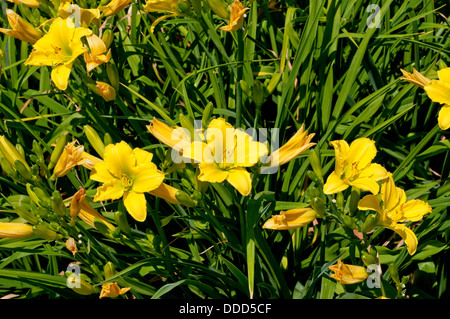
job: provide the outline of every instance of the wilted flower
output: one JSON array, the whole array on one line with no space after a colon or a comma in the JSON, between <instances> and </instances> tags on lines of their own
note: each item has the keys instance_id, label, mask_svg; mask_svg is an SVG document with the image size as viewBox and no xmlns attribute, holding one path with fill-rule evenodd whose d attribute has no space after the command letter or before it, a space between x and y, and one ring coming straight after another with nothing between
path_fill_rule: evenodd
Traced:
<instances>
[{"instance_id":1,"label":"wilted flower","mask_svg":"<svg viewBox=\"0 0 450 319\"><path fill-rule=\"evenodd\" d=\"M301 208L297 209L293 209L285 211L281 211L279 215L273 215L270 219L266 221L262 228L268 229L281 230L295 229L296 228L302 227L308 224L318 217L316 212L310 208Z\"/></svg>"},{"instance_id":2,"label":"wilted flower","mask_svg":"<svg viewBox=\"0 0 450 319\"><path fill-rule=\"evenodd\" d=\"M220 28L221 30L229 32L231 31L235 31L243 27L243 21L245 12L249 10L249 8L244 8L242 3L238 0L234 0L234 1L230 6L229 4L230 14L229 21L228 25Z\"/></svg>"},{"instance_id":3,"label":"wilted flower","mask_svg":"<svg viewBox=\"0 0 450 319\"><path fill-rule=\"evenodd\" d=\"M107 83L99 81L96 82L97 93L101 96L102 96L105 101L111 101L116 99L116 92L114 88L110 85Z\"/></svg>"},{"instance_id":4,"label":"wilted flower","mask_svg":"<svg viewBox=\"0 0 450 319\"><path fill-rule=\"evenodd\" d=\"M340 259L339 259L337 264L329 267L334 273L330 277L336 280L342 284L353 284L361 282L367 279L369 275L367 272L365 267L346 264L342 263Z\"/></svg>"},{"instance_id":5,"label":"wilted flower","mask_svg":"<svg viewBox=\"0 0 450 319\"><path fill-rule=\"evenodd\" d=\"M11 25L12 29L8 29L0 28L0 32L7 34L16 38L20 40L33 44L41 38L42 36L41 32L34 28L33 26L18 15L12 10L6 8L6 14L10 25Z\"/></svg>"},{"instance_id":6,"label":"wilted flower","mask_svg":"<svg viewBox=\"0 0 450 319\"><path fill-rule=\"evenodd\" d=\"M102 285L102 288L99 299L100 298L108 297L113 298L117 297L120 295L124 294L132 288L130 287L124 288L120 288L118 284L116 283L107 283Z\"/></svg>"}]
</instances>

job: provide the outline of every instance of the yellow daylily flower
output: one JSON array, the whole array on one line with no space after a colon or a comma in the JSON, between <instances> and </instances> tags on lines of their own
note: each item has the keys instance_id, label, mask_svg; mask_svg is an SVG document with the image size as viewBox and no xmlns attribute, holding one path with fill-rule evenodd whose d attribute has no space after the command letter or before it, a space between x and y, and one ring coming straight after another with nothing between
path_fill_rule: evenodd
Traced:
<instances>
[{"instance_id":1,"label":"yellow daylily flower","mask_svg":"<svg viewBox=\"0 0 450 319\"><path fill-rule=\"evenodd\" d=\"M127 292L132 288L130 287L124 288L120 288L118 284L116 283L107 283L102 285L102 288L99 299L106 297L114 298L126 293Z\"/></svg>"},{"instance_id":2,"label":"yellow daylily flower","mask_svg":"<svg viewBox=\"0 0 450 319\"><path fill-rule=\"evenodd\" d=\"M334 272L330 277L336 280L342 284L352 284L359 283L367 279L369 275L367 272L365 267L346 264L342 263L340 259L339 259L337 264L330 266L329 265L329 269Z\"/></svg>"},{"instance_id":3,"label":"yellow daylily flower","mask_svg":"<svg viewBox=\"0 0 450 319\"><path fill-rule=\"evenodd\" d=\"M28 237L32 235L33 235L33 229L31 225L26 224L22 223L18 223L0 222L0 238L21 238Z\"/></svg>"},{"instance_id":4,"label":"yellow daylily flower","mask_svg":"<svg viewBox=\"0 0 450 319\"><path fill-rule=\"evenodd\" d=\"M108 50L108 52L105 44L101 38L94 34L92 34L86 37L89 47L89 51L84 52L84 59L86 63L86 68L88 72L92 71L93 69L101 64L108 62L111 58L111 49Z\"/></svg>"},{"instance_id":5,"label":"yellow daylily flower","mask_svg":"<svg viewBox=\"0 0 450 319\"><path fill-rule=\"evenodd\" d=\"M2 136L4 135L0 136L0 157L2 156L8 161L11 166L15 168L15 161L18 160L23 163L25 167L29 170L30 168L26 161L23 157L10 141L4 136Z\"/></svg>"},{"instance_id":6,"label":"yellow daylily flower","mask_svg":"<svg viewBox=\"0 0 450 319\"><path fill-rule=\"evenodd\" d=\"M76 27L88 28L91 23L94 19L100 19L100 9L86 9L82 8L75 4L74 4L72 0L61 0L58 10L58 14L61 18L66 19L71 16L75 14L74 23L76 24L80 23Z\"/></svg>"},{"instance_id":7,"label":"yellow daylily flower","mask_svg":"<svg viewBox=\"0 0 450 319\"><path fill-rule=\"evenodd\" d=\"M235 31L243 27L243 21L245 12L249 10L251 8L244 8L242 3L238 0L234 0L234 1L230 6L229 4L230 15L229 22L227 26L224 26L220 28L221 30L229 32L231 31Z\"/></svg>"},{"instance_id":8,"label":"yellow daylily flower","mask_svg":"<svg viewBox=\"0 0 450 319\"><path fill-rule=\"evenodd\" d=\"M132 1L130 0L113 0L108 3L108 4L104 6L100 6L98 9L102 12L104 16L111 16L115 14L125 8Z\"/></svg>"},{"instance_id":9,"label":"yellow daylily flower","mask_svg":"<svg viewBox=\"0 0 450 319\"><path fill-rule=\"evenodd\" d=\"M14 3L18 5L23 4L31 8L38 8L41 1L39 0L7 0L10 2Z\"/></svg>"},{"instance_id":10,"label":"yellow daylily flower","mask_svg":"<svg viewBox=\"0 0 450 319\"><path fill-rule=\"evenodd\" d=\"M444 104L440 110L438 116L438 122L439 126L442 130L446 130L450 128L450 67L437 71L439 79L437 80L433 79L431 80L420 74L417 70L413 69L413 74L407 72L403 70L401 70L404 76L402 79L414 84L424 89L431 100L440 104Z\"/></svg>"},{"instance_id":11,"label":"yellow daylily flower","mask_svg":"<svg viewBox=\"0 0 450 319\"><path fill-rule=\"evenodd\" d=\"M359 138L352 142L350 146L345 140L337 140L330 143L335 149L335 170L329 176L324 186L324 194L332 194L340 192L346 189L350 186L354 186L363 190L371 192L376 195L379 191L379 186L377 182L387 177L387 170L380 165L372 163L377 151L375 146L375 142L367 138Z\"/></svg>"},{"instance_id":12,"label":"yellow daylily flower","mask_svg":"<svg viewBox=\"0 0 450 319\"><path fill-rule=\"evenodd\" d=\"M172 153L173 157L177 155L184 158L189 159L193 162L201 162L203 159L203 151L206 145L201 140L203 137L203 133L199 130L197 132L198 138L190 135L189 131L187 129L177 126L171 127L155 118L150 121L150 125L146 126L150 133L156 138L164 144L172 148L175 152ZM176 158L173 158L174 162L178 162Z\"/></svg>"},{"instance_id":13,"label":"yellow daylily flower","mask_svg":"<svg viewBox=\"0 0 450 319\"><path fill-rule=\"evenodd\" d=\"M78 217L89 225L95 228L94 219L96 218L102 221L110 230L114 231L115 227L112 224L108 222L106 218L94 209L89 203L85 197L86 196L86 192L84 188L82 188L74 194L71 201L70 206L70 210L71 222L72 226L75 225L75 218Z\"/></svg>"},{"instance_id":14,"label":"yellow daylily flower","mask_svg":"<svg viewBox=\"0 0 450 319\"><path fill-rule=\"evenodd\" d=\"M401 188L396 187L391 173L382 183L380 200L377 196L371 195L367 195L359 201L358 206L359 210L373 210L378 212L378 225L392 230L399 234L405 241L409 254L412 255L416 252L418 241L416 236L413 231L404 225L403 222L410 221L414 222L421 220L424 216L432 211L431 206L426 202L419 200L412 200L406 201L406 194Z\"/></svg>"},{"instance_id":15,"label":"yellow daylily flower","mask_svg":"<svg viewBox=\"0 0 450 319\"><path fill-rule=\"evenodd\" d=\"M89 154L84 151L84 145L75 146L76 140L67 144L64 149L54 169L53 175L51 178L53 179L64 176L73 168L78 165L81 165L91 170L101 159Z\"/></svg>"},{"instance_id":16,"label":"yellow daylily flower","mask_svg":"<svg viewBox=\"0 0 450 319\"><path fill-rule=\"evenodd\" d=\"M101 96L102 96L105 101L111 101L116 99L116 92L114 88L110 85L107 83L99 81L96 81L96 83L97 93Z\"/></svg>"},{"instance_id":17,"label":"yellow daylily flower","mask_svg":"<svg viewBox=\"0 0 450 319\"><path fill-rule=\"evenodd\" d=\"M20 40L33 44L41 38L42 36L41 32L36 29L29 23L22 18L11 9L6 9L6 14L10 25L12 29L8 29L0 28L0 32L14 37Z\"/></svg>"},{"instance_id":18,"label":"yellow daylily flower","mask_svg":"<svg viewBox=\"0 0 450 319\"><path fill-rule=\"evenodd\" d=\"M90 178L95 181L104 183L98 189L93 201L115 200L123 197L125 207L130 215L137 221L145 221L147 213L147 207L144 193L149 192L158 188L164 180L164 173L158 170L156 166L152 161L153 154L138 148L132 149L125 141L115 144L110 144L105 147L104 157L104 161L98 162L92 170Z\"/></svg>"},{"instance_id":19,"label":"yellow daylily flower","mask_svg":"<svg viewBox=\"0 0 450 319\"><path fill-rule=\"evenodd\" d=\"M310 143L315 134L309 134L304 128L304 123L302 125L295 135L291 137L288 142L278 149L270 154L265 162L270 163L270 166L280 166L290 161L295 158L306 150L317 144L315 143Z\"/></svg>"},{"instance_id":20,"label":"yellow daylily flower","mask_svg":"<svg viewBox=\"0 0 450 319\"><path fill-rule=\"evenodd\" d=\"M147 0L144 6L144 10L151 12L170 12L171 14L158 17L151 25L151 31L153 34L155 28L158 23L168 18L176 16L184 16L178 10L178 0Z\"/></svg>"},{"instance_id":21,"label":"yellow daylily flower","mask_svg":"<svg viewBox=\"0 0 450 319\"><path fill-rule=\"evenodd\" d=\"M234 187L238 190L241 195L246 196L250 194L252 181L249 172L245 169L258 163L261 157L267 155L268 151L266 145L257 141L253 141L252 137L242 130L234 128L222 118L218 118L211 121L205 133L207 143L203 149L203 159L199 166L200 172L198 179L201 181L213 183L220 183L226 180Z\"/></svg>"},{"instance_id":22,"label":"yellow daylily flower","mask_svg":"<svg viewBox=\"0 0 450 319\"><path fill-rule=\"evenodd\" d=\"M163 183L161 183L161 185L157 188L151 191L149 191L149 195L150 194L157 197L162 198L168 202L174 204L179 204L181 203L177 200L176 195L180 190L167 184Z\"/></svg>"},{"instance_id":23,"label":"yellow daylily flower","mask_svg":"<svg viewBox=\"0 0 450 319\"><path fill-rule=\"evenodd\" d=\"M300 208L298 209L293 209L285 211L281 211L279 215L274 215L269 219L265 223L262 228L266 229L283 230L293 229L297 228L302 227L308 224L318 217L316 213L313 209L309 208Z\"/></svg>"},{"instance_id":24,"label":"yellow daylily flower","mask_svg":"<svg viewBox=\"0 0 450 319\"><path fill-rule=\"evenodd\" d=\"M72 22L67 19L63 19L59 17L53 21L47 34L37 41L33 46L33 50L24 65L49 66L54 66L51 75L51 79L60 90L64 90L67 88L69 76L74 62L77 57L85 52L87 49L81 40L82 37L92 34L92 30L85 28L75 28Z\"/></svg>"}]
</instances>

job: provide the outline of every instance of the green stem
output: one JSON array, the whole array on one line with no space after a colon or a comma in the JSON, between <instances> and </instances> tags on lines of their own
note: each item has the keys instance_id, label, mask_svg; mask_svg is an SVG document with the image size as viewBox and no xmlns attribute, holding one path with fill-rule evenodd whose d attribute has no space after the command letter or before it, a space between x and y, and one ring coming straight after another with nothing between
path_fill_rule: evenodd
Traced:
<instances>
[{"instance_id":1,"label":"green stem","mask_svg":"<svg viewBox=\"0 0 450 319\"><path fill-rule=\"evenodd\" d=\"M235 95L236 101L236 127L241 127L242 102L242 89L240 85L240 81L242 80L243 76L243 66L242 62L244 57L244 47L243 34L243 30L237 30L237 42L238 56L237 58L238 64L236 64L236 78L235 87L236 97Z\"/></svg>"}]
</instances>

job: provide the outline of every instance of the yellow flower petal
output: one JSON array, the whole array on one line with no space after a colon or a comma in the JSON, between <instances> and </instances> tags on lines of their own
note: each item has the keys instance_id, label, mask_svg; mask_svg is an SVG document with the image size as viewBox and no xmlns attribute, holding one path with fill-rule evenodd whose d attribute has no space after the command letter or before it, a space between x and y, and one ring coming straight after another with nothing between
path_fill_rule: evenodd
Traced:
<instances>
[{"instance_id":1,"label":"yellow flower petal","mask_svg":"<svg viewBox=\"0 0 450 319\"><path fill-rule=\"evenodd\" d=\"M116 181L108 183L105 183L101 186L97 188L97 192L94 198L94 202L109 200L115 200L121 198L124 194L124 190L125 192L124 186L117 179L117 183Z\"/></svg>"},{"instance_id":2,"label":"yellow flower petal","mask_svg":"<svg viewBox=\"0 0 450 319\"><path fill-rule=\"evenodd\" d=\"M139 148L135 148L132 152L136 160L136 166L143 164L151 163L153 158L153 154L149 152Z\"/></svg>"},{"instance_id":3,"label":"yellow flower petal","mask_svg":"<svg viewBox=\"0 0 450 319\"><path fill-rule=\"evenodd\" d=\"M114 144L110 144L105 147L104 157L104 161L106 162L108 169L116 178L121 178L122 174L127 174L130 178L130 168L136 166L135 157L131 155L133 152L130 146L126 142L122 141L120 143Z\"/></svg>"},{"instance_id":4,"label":"yellow flower petal","mask_svg":"<svg viewBox=\"0 0 450 319\"><path fill-rule=\"evenodd\" d=\"M433 101L438 103L450 105L450 82L446 82L439 80L432 80L430 85L425 86L424 88L429 98Z\"/></svg>"},{"instance_id":5,"label":"yellow flower petal","mask_svg":"<svg viewBox=\"0 0 450 319\"><path fill-rule=\"evenodd\" d=\"M334 147L335 151L335 171L338 176L340 176L344 173L344 169L348 157L349 147L348 143L344 140L336 140L329 143Z\"/></svg>"},{"instance_id":6,"label":"yellow flower petal","mask_svg":"<svg viewBox=\"0 0 450 319\"><path fill-rule=\"evenodd\" d=\"M112 182L115 178L115 176L111 174L106 163L103 161L99 161L101 162L96 163L94 167L91 172L90 177L92 180L104 183L108 183Z\"/></svg>"},{"instance_id":7,"label":"yellow flower petal","mask_svg":"<svg viewBox=\"0 0 450 319\"><path fill-rule=\"evenodd\" d=\"M450 104L445 104L440 110L438 116L438 120L439 126L442 130L446 130L450 128Z\"/></svg>"},{"instance_id":8,"label":"yellow flower petal","mask_svg":"<svg viewBox=\"0 0 450 319\"><path fill-rule=\"evenodd\" d=\"M358 138L352 142L349 148L348 152L347 163L352 164L356 163L356 169L362 169L368 166L375 157L377 152L375 145L375 141L371 140L367 138Z\"/></svg>"},{"instance_id":9,"label":"yellow flower petal","mask_svg":"<svg viewBox=\"0 0 450 319\"><path fill-rule=\"evenodd\" d=\"M448 67L437 71L438 76L440 81L447 82L445 83L450 83L450 67Z\"/></svg>"},{"instance_id":10,"label":"yellow flower petal","mask_svg":"<svg viewBox=\"0 0 450 319\"><path fill-rule=\"evenodd\" d=\"M148 192L151 194L151 195L162 198L170 203L175 204L180 204L180 202L175 198L176 193L180 191L180 190L169 185L164 183L161 183L159 187Z\"/></svg>"},{"instance_id":11,"label":"yellow flower petal","mask_svg":"<svg viewBox=\"0 0 450 319\"><path fill-rule=\"evenodd\" d=\"M374 179L368 178L357 178L350 181L349 180L350 185L354 186L363 190L371 192L373 195L377 195L380 189L379 185L378 184Z\"/></svg>"},{"instance_id":12,"label":"yellow flower petal","mask_svg":"<svg viewBox=\"0 0 450 319\"><path fill-rule=\"evenodd\" d=\"M0 222L0 238L21 238L28 237L32 235L33 235L33 230L32 226L27 224L21 223L14 223Z\"/></svg>"},{"instance_id":13,"label":"yellow flower petal","mask_svg":"<svg viewBox=\"0 0 450 319\"><path fill-rule=\"evenodd\" d=\"M133 177L133 181L132 190L138 192L148 192L153 190L159 187L163 181L165 177L164 173L158 170L155 164L151 163L143 164L135 168L134 168L131 174Z\"/></svg>"},{"instance_id":14,"label":"yellow flower petal","mask_svg":"<svg viewBox=\"0 0 450 319\"><path fill-rule=\"evenodd\" d=\"M418 221L422 219L425 214L431 213L432 209L430 205L424 201L415 199L416 200L412 200L408 201L401 206L404 218L399 221L414 221L412 222Z\"/></svg>"},{"instance_id":15,"label":"yellow flower petal","mask_svg":"<svg viewBox=\"0 0 450 319\"><path fill-rule=\"evenodd\" d=\"M328 177L326 182L324 185L323 189L324 193L328 195L337 193L342 191L348 188L349 184L345 183L342 179L341 180L334 170Z\"/></svg>"},{"instance_id":16,"label":"yellow flower petal","mask_svg":"<svg viewBox=\"0 0 450 319\"><path fill-rule=\"evenodd\" d=\"M145 221L147 214L147 208L145 196L143 193L138 193L131 190L124 193L123 197L123 201L128 213L137 221L141 222Z\"/></svg>"},{"instance_id":17,"label":"yellow flower petal","mask_svg":"<svg viewBox=\"0 0 450 319\"><path fill-rule=\"evenodd\" d=\"M244 196L248 196L250 194L252 187L252 181L250 175L250 174L245 168L241 167L237 167L232 169L228 171L228 175L227 180L233 187L237 189L240 194Z\"/></svg>"},{"instance_id":18,"label":"yellow flower petal","mask_svg":"<svg viewBox=\"0 0 450 319\"><path fill-rule=\"evenodd\" d=\"M413 231L402 224L395 224L395 225L391 227L386 227L394 231L398 234L404 239L407 246L408 253L411 255L415 254L416 250L417 250L418 242L417 238Z\"/></svg>"},{"instance_id":19,"label":"yellow flower petal","mask_svg":"<svg viewBox=\"0 0 450 319\"><path fill-rule=\"evenodd\" d=\"M71 64L65 65L61 65L54 67L51 73L51 79L60 90L65 90L67 87L70 74L72 67L72 62Z\"/></svg>"},{"instance_id":20,"label":"yellow flower petal","mask_svg":"<svg viewBox=\"0 0 450 319\"><path fill-rule=\"evenodd\" d=\"M391 173L390 175L390 172L387 179L383 181L381 188L381 200L382 198L384 208L388 210L392 210L393 209L398 205L402 195L398 188L396 187Z\"/></svg>"},{"instance_id":21,"label":"yellow flower petal","mask_svg":"<svg viewBox=\"0 0 450 319\"><path fill-rule=\"evenodd\" d=\"M365 195L358 203L358 209L363 210L373 210L381 213L380 208L380 202L376 196L372 195Z\"/></svg>"},{"instance_id":22,"label":"yellow flower petal","mask_svg":"<svg viewBox=\"0 0 450 319\"><path fill-rule=\"evenodd\" d=\"M213 183L219 183L224 181L228 176L228 172L219 168L219 166L215 163L200 163L199 165L200 173L198 176L198 180Z\"/></svg>"},{"instance_id":23,"label":"yellow flower petal","mask_svg":"<svg viewBox=\"0 0 450 319\"><path fill-rule=\"evenodd\" d=\"M365 280L369 275L367 272L365 267L346 264L342 263L339 258L337 265L333 265L328 268L334 272L330 277L335 279L342 284L353 284L361 282Z\"/></svg>"}]
</instances>

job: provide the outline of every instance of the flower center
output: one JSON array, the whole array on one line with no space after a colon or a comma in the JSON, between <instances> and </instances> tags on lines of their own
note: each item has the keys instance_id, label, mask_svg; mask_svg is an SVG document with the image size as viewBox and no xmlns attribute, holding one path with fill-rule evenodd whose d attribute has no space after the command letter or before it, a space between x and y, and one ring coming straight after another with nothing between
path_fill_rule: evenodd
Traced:
<instances>
[{"instance_id":1,"label":"flower center","mask_svg":"<svg viewBox=\"0 0 450 319\"><path fill-rule=\"evenodd\" d=\"M131 187L133 183L132 179L127 176L127 175L122 173L121 176L121 182L123 186L127 189L131 188Z\"/></svg>"}]
</instances>

